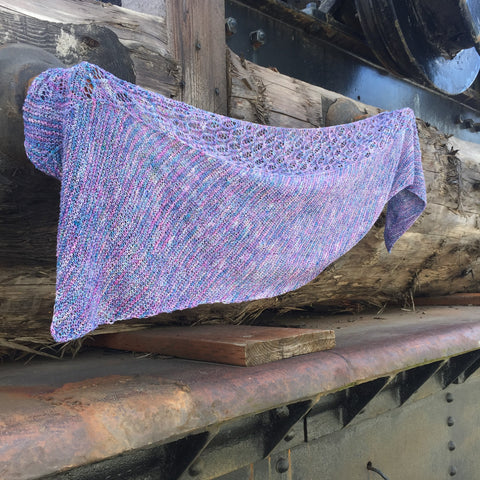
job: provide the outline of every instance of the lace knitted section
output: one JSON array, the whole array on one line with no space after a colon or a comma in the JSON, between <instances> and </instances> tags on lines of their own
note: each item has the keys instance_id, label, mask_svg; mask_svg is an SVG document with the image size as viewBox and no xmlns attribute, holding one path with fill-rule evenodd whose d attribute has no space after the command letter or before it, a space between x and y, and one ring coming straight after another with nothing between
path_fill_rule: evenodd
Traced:
<instances>
[{"instance_id":1,"label":"lace knitted section","mask_svg":"<svg viewBox=\"0 0 480 480\"><path fill-rule=\"evenodd\" d=\"M399 131L416 131L413 114L409 109L383 114L351 124L319 129L297 129L263 126L207 112L186 104L153 93L121 80L96 66L84 62L72 68L70 84L71 95L79 102L85 101L108 102L117 108L121 108L147 125L165 131L185 144L191 145L209 155L248 169L282 174L297 175L313 174L340 169L358 159L368 158L389 144Z\"/></svg>"}]
</instances>

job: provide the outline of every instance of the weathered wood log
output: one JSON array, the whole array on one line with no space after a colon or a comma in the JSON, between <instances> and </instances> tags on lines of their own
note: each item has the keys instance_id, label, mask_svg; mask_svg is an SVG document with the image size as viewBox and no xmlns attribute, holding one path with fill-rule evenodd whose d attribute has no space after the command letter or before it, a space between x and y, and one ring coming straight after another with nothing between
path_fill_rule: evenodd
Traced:
<instances>
[{"instance_id":1,"label":"weathered wood log","mask_svg":"<svg viewBox=\"0 0 480 480\"><path fill-rule=\"evenodd\" d=\"M450 138L419 120L418 124L422 149L429 203L423 216L396 245L389 256L384 247L382 219L356 247L328 268L314 281L299 290L274 298L233 305L207 305L184 311L160 315L147 323L250 322L266 310L284 311L316 305L332 305L343 308L355 308L358 302L383 306L384 302L409 300L416 295L440 295L449 293L478 291L480 241L478 237L480 181L480 146ZM13 350L47 347L52 344L49 330L54 300L56 220L58 205L58 183L34 170L25 159L11 159L6 151L0 154L0 355ZM39 45L54 54L60 48L63 63L88 59L94 41L82 40L85 31L71 29L71 25L92 24L101 29L106 26L114 32L132 60L138 84L180 99L181 70L169 52L168 35L163 19L96 2L73 0L53 0L37 3L31 0L0 3L0 24L4 33L0 43L15 41ZM241 60L232 54L229 61L229 115L250 121L290 127L322 127L333 104L342 100L341 96ZM135 328L141 323L134 320L118 323L108 328L116 331ZM361 114L378 114L377 108L354 102ZM67 44L74 45L68 52Z\"/></svg>"},{"instance_id":2,"label":"weathered wood log","mask_svg":"<svg viewBox=\"0 0 480 480\"><path fill-rule=\"evenodd\" d=\"M17 1L1 1L0 6L0 22L1 28L0 45L17 42L31 44L44 49L55 55L67 66L83 61L97 62L101 58L102 67L115 74L115 65L118 60L118 49L105 56L101 54L111 50L114 36L128 52L133 63L137 83L147 88L168 96L177 97L180 92L179 78L181 74L178 63L174 59L168 46L168 33L165 18L149 15L93 0L47 0L40 2L33 0L19 0ZM99 31L109 35L109 40L98 36Z\"/></svg>"}]
</instances>

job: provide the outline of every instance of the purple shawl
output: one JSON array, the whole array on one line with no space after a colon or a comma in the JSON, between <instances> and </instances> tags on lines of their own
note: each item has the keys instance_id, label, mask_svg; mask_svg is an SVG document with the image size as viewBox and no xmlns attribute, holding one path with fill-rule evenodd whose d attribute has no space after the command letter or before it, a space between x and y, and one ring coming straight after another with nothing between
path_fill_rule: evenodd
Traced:
<instances>
[{"instance_id":1,"label":"purple shawl","mask_svg":"<svg viewBox=\"0 0 480 480\"><path fill-rule=\"evenodd\" d=\"M296 289L312 280L327 266L354 246L370 229L388 201L384 239L388 251L425 208L426 196L415 117L410 109L385 113L351 124L318 129L291 129L258 125L207 112L132 85L91 64L82 63L69 69L51 69L38 76L31 86L24 107L26 153L36 167L62 181L58 235L56 300L51 332L57 342L79 338L103 324L131 318L139 318L215 302L231 303L274 296Z\"/></svg>"}]
</instances>

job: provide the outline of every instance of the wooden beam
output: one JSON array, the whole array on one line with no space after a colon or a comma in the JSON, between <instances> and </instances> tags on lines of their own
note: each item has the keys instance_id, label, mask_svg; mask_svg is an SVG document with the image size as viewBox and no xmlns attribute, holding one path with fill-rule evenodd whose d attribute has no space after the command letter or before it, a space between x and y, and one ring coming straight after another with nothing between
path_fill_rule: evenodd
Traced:
<instances>
[{"instance_id":1,"label":"wooden beam","mask_svg":"<svg viewBox=\"0 0 480 480\"><path fill-rule=\"evenodd\" d=\"M277 71L267 68L262 68L257 71L253 65L240 58L229 50L227 54L229 73L229 116L257 123L290 128L308 128L325 126L324 96L320 88L294 78L279 74Z\"/></svg>"},{"instance_id":2,"label":"wooden beam","mask_svg":"<svg viewBox=\"0 0 480 480\"><path fill-rule=\"evenodd\" d=\"M325 89L282 74L274 69L259 66L241 58L229 49L227 53L229 90L229 116L257 123L290 128L312 128L325 126L325 120L328 109L336 100L345 97ZM366 113L372 114L379 113L380 109L351 100L355 105Z\"/></svg>"},{"instance_id":3,"label":"wooden beam","mask_svg":"<svg viewBox=\"0 0 480 480\"><path fill-rule=\"evenodd\" d=\"M220 325L205 325L193 327L162 327L131 332L106 334L96 336L90 343L97 346L123 350L161 354L197 360L243 366L253 366L291 357L333 348L335 344L334 330L307 329L275 327Z\"/></svg>"},{"instance_id":4,"label":"wooden beam","mask_svg":"<svg viewBox=\"0 0 480 480\"><path fill-rule=\"evenodd\" d=\"M133 61L137 84L167 96L176 97L179 92L179 68L172 55L168 43L167 28L165 18L142 13L93 0L46 0L39 2L32 0L2 0L0 4L0 45L17 42L30 44L42 48L55 55L68 66L88 58L88 47L77 38L74 27L82 25L86 28L99 27L108 28L117 36L120 42L128 51Z\"/></svg>"},{"instance_id":5,"label":"wooden beam","mask_svg":"<svg viewBox=\"0 0 480 480\"><path fill-rule=\"evenodd\" d=\"M174 56L180 63L182 74L182 91L180 97L182 101L206 110L226 115L227 109L227 87L224 0L167 0L167 20L169 31L169 45Z\"/></svg>"},{"instance_id":6,"label":"wooden beam","mask_svg":"<svg viewBox=\"0 0 480 480\"><path fill-rule=\"evenodd\" d=\"M442 296L418 297L414 299L415 305L420 306L480 306L480 293L458 293L454 294Z\"/></svg>"}]
</instances>

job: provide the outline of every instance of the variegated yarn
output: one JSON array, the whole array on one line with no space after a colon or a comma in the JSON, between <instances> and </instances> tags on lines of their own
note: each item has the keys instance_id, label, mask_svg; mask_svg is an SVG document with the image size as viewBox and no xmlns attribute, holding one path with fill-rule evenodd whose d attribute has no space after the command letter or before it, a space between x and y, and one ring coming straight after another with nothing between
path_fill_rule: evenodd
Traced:
<instances>
[{"instance_id":1,"label":"variegated yarn","mask_svg":"<svg viewBox=\"0 0 480 480\"><path fill-rule=\"evenodd\" d=\"M384 241L388 249L410 227L425 207L426 196L415 117L410 109L385 113L351 124L319 129L290 129L258 125L210 113L148 91L117 78L94 65L83 63L71 68L47 70L34 80L24 106L26 152L36 167L62 181L57 253L57 287L52 333L57 342L80 338L100 325L124 319L145 317L213 302L237 302L274 296L297 288L311 281L327 266L350 249L369 231L388 201Z\"/></svg>"}]
</instances>

